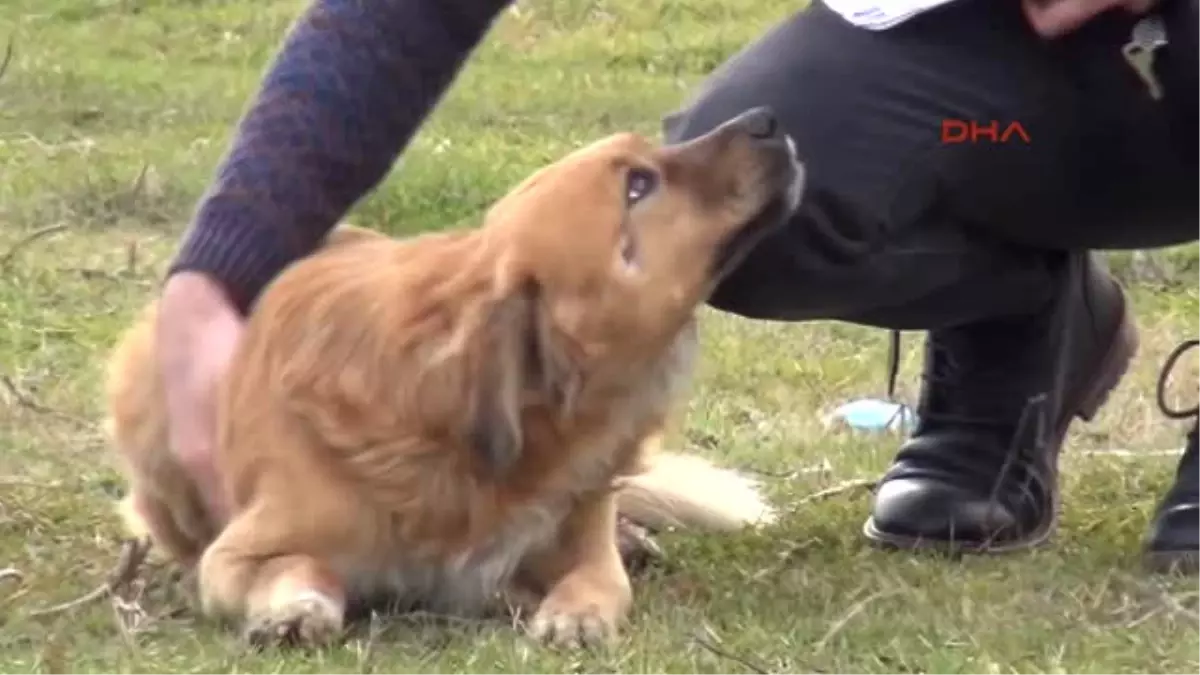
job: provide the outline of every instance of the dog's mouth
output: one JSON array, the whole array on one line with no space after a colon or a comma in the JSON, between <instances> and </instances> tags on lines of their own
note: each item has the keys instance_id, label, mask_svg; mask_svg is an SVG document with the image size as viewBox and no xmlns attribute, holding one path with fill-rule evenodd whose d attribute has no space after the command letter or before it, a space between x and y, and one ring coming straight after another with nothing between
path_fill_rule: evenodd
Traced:
<instances>
[{"instance_id":1,"label":"dog's mouth","mask_svg":"<svg viewBox=\"0 0 1200 675\"><path fill-rule=\"evenodd\" d=\"M790 136L784 136L784 151L779 156L777 168L771 172L774 184L771 198L764 203L763 207L728 237L719 250L714 267L712 278L714 284L720 281L742 263L751 250L771 233L786 223L800 206L804 190L805 174L804 169L798 158L795 144Z\"/></svg>"}]
</instances>

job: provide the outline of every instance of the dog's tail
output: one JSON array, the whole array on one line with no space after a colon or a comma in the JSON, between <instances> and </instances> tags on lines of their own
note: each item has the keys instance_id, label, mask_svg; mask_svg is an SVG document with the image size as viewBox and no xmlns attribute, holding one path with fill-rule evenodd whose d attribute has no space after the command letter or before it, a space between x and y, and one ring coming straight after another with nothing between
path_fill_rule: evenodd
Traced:
<instances>
[{"instance_id":1,"label":"dog's tail","mask_svg":"<svg viewBox=\"0 0 1200 675\"><path fill-rule=\"evenodd\" d=\"M619 512L640 525L655 528L681 527L720 531L731 531L774 522L778 516L761 492L757 481L733 469L724 468L700 456L667 452L655 452L644 457L639 472L622 476L617 481Z\"/></svg>"}]
</instances>

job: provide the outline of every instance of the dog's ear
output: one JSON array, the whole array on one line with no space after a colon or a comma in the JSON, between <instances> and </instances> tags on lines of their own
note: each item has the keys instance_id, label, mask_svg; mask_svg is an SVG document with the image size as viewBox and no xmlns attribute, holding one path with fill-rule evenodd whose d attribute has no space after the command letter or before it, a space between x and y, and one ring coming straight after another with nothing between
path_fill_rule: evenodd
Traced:
<instances>
[{"instance_id":1,"label":"dog's ear","mask_svg":"<svg viewBox=\"0 0 1200 675\"><path fill-rule=\"evenodd\" d=\"M488 308L480 336L477 367L471 387L468 441L492 476L502 475L520 460L525 439L522 421L522 404L532 395L563 411L571 402L574 388L555 356L539 306L539 294L536 285L528 283L507 294Z\"/></svg>"}]
</instances>

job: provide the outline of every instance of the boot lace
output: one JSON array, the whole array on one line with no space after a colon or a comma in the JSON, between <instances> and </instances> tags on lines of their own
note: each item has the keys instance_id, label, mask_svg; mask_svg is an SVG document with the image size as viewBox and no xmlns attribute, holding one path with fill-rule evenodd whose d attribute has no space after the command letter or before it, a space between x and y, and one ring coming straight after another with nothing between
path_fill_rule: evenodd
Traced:
<instances>
[{"instance_id":1,"label":"boot lace","mask_svg":"<svg viewBox=\"0 0 1200 675\"><path fill-rule=\"evenodd\" d=\"M1074 294L1084 294L1088 261L1085 253L1073 252L1067 254L1060 270L1070 284L1054 313L1052 324L1054 377L1047 391L1031 395L1013 391L1013 372L988 367L978 362L967 364L973 387L994 396L1025 396L1015 423L1009 443L998 471L986 470L990 486L990 502L996 507L1009 473L1018 466L1039 466L1053 472L1055 463L1047 461L1054 431L1053 423L1063 406L1067 390L1067 367L1075 336L1073 317L1067 300ZM929 358L936 360L922 374L922 379L929 384L960 386L963 378L963 366L954 359L950 345L939 344L936 340L931 342ZM886 389L888 399L894 401L899 368L900 331L891 330L887 368L888 374ZM923 417L946 422L996 427L1009 425L1012 421L948 414L939 411ZM1015 488L1028 489L1028 482L1038 480L1035 475L1040 472L1024 471L1025 479ZM1055 481L1055 476L1048 476L1046 480ZM1084 304L1090 302L1085 293Z\"/></svg>"},{"instance_id":2,"label":"boot lace","mask_svg":"<svg viewBox=\"0 0 1200 675\"><path fill-rule=\"evenodd\" d=\"M1157 405L1164 415L1169 418L1179 420L1200 417L1200 403L1188 409L1178 410L1171 408L1166 400L1166 390L1168 381L1172 372L1180 357L1190 349L1200 345L1200 340L1193 339L1184 341L1177 346L1167 357L1157 379L1156 390Z\"/></svg>"},{"instance_id":3,"label":"boot lace","mask_svg":"<svg viewBox=\"0 0 1200 675\"><path fill-rule=\"evenodd\" d=\"M1180 358L1194 347L1200 347L1200 340L1184 340L1174 348L1163 363L1163 369L1158 372L1158 381L1154 390L1154 397L1158 405L1158 410L1171 419L1195 419L1195 424L1188 434L1187 448L1183 453L1178 471L1183 472L1189 471L1200 457L1200 404L1178 410L1166 404L1166 383L1170 379L1172 371Z\"/></svg>"},{"instance_id":4,"label":"boot lace","mask_svg":"<svg viewBox=\"0 0 1200 675\"><path fill-rule=\"evenodd\" d=\"M1051 395L1062 398L1057 391L1027 395L1017 417L1009 444L998 472L978 467L985 470L992 482L992 501L995 501L1007 475L1018 461L1026 463L1042 455L1050 440L1049 418ZM945 389L963 386L964 371L969 371L972 379L971 387L979 391L987 391L989 396L1021 395L1009 384L1011 377L1010 373L986 369L970 363L966 368L953 357L951 346L932 340L928 357L935 362L920 377L926 385L942 385ZM964 425L1003 428L1012 424L1012 420L993 417L955 414L943 411L924 411L921 420ZM886 394L888 401L896 402L896 383L898 378L901 332L892 330L888 354Z\"/></svg>"}]
</instances>

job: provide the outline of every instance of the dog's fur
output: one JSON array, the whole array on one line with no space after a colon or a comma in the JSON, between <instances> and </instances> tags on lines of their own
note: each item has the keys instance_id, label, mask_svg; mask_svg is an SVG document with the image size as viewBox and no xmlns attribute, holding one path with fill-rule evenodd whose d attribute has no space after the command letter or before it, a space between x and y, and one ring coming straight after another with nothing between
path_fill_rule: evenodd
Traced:
<instances>
[{"instance_id":1,"label":"dog's fur","mask_svg":"<svg viewBox=\"0 0 1200 675\"><path fill-rule=\"evenodd\" d=\"M167 450L166 412L154 341L155 307L152 303L119 343L110 361L107 396L109 433L132 486L122 508L129 524L182 564L197 568L202 607L211 614L243 621L251 640L319 642L339 635L348 603L380 593L408 598L442 612L478 612L501 592L536 599L530 632L566 645L612 636L629 607L632 591L615 543L618 510L642 522L733 529L774 517L750 480L699 459L652 449L690 369L695 348L695 311L711 291L736 238L782 219L798 201L799 167L790 146L755 139L733 123L687 145L661 149L632 134L618 134L578 151L534 174L493 206L479 228L399 240L343 225L315 253L291 265L266 290L252 312L219 397L217 465L234 511L229 523L211 522L192 483ZM651 171L659 186L636 204L627 203L631 166Z\"/></svg>"}]
</instances>

